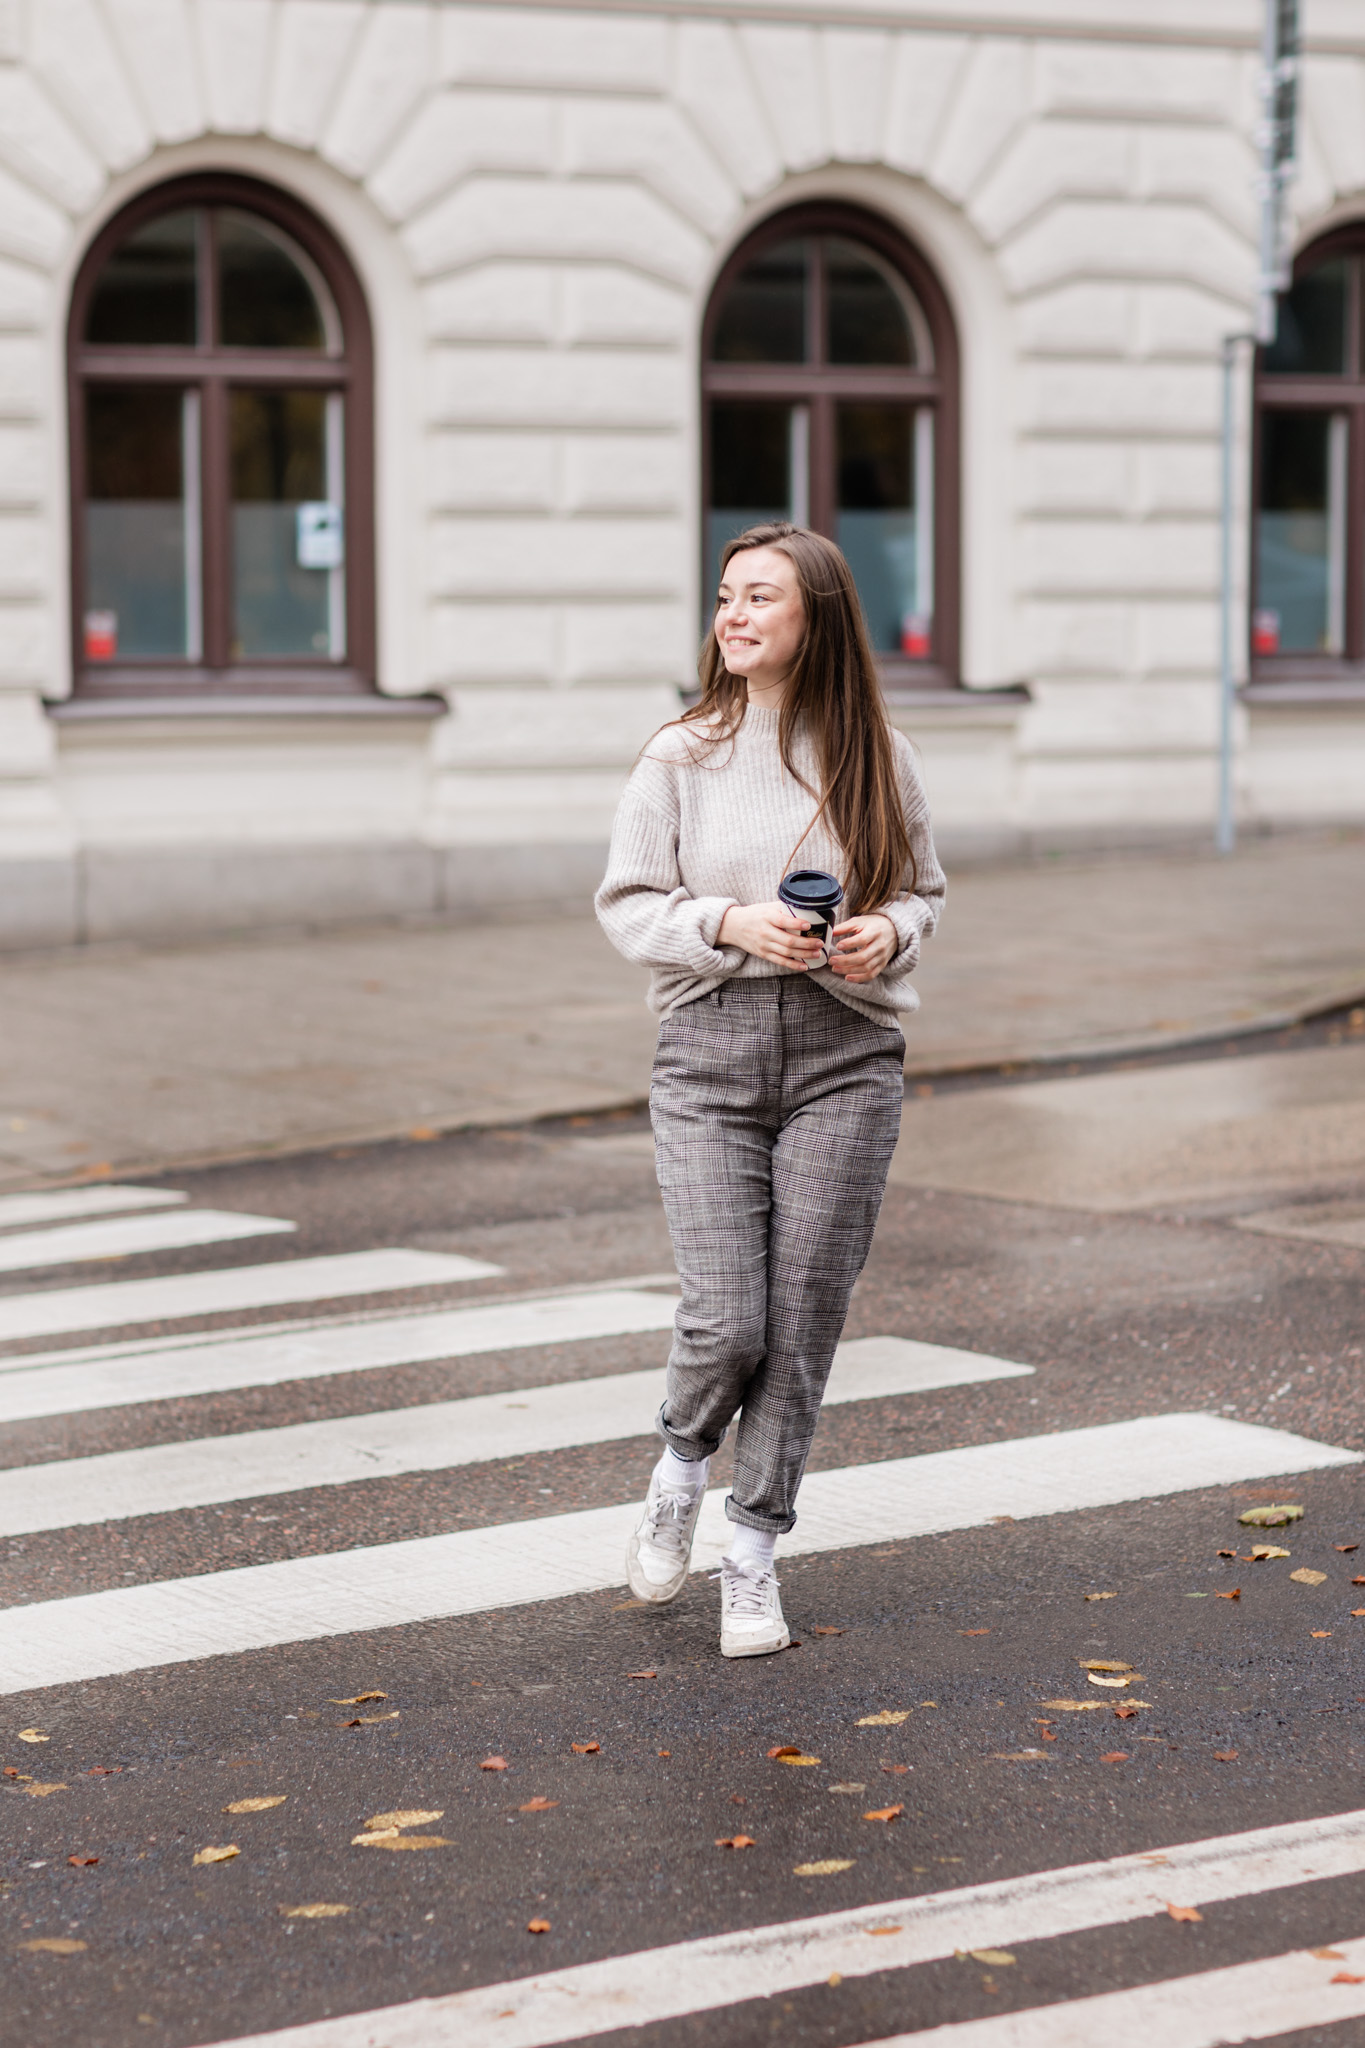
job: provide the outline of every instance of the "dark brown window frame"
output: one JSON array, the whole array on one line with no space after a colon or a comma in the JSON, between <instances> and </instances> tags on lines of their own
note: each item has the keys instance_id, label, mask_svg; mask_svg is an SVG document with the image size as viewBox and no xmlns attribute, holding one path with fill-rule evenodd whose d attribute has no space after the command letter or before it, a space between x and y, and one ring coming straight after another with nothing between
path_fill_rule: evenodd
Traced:
<instances>
[{"instance_id":1,"label":"dark brown window frame","mask_svg":"<svg viewBox=\"0 0 1365 2048\"><path fill-rule=\"evenodd\" d=\"M370 695L376 690L374 531L373 344L368 308L359 279L332 233L306 205L272 184L232 172L200 172L162 182L139 195L106 223L85 254L73 287L67 333L73 693L83 698L118 699ZM201 547L203 590L203 659L90 662L84 657L85 391L91 384L171 382L201 392ZM227 413L229 389L243 384L312 385L343 397L345 481L346 659L341 662L283 658L231 660ZM286 349L252 350L215 346L89 346L82 340L91 296L107 259L128 235L164 213L191 207L232 207L261 217L287 233L315 263L334 299L343 334L340 356ZM203 263L200 280L200 333L213 333L204 313L217 286L213 263Z\"/></svg>"},{"instance_id":2,"label":"dark brown window frame","mask_svg":"<svg viewBox=\"0 0 1365 2048\"><path fill-rule=\"evenodd\" d=\"M1260 503L1264 415L1269 409L1348 414L1345 561L1344 649L1340 655L1306 653L1256 654L1248 637L1248 697L1287 701L1319 694L1365 696L1365 220L1339 225L1308 245L1294 261L1294 282L1336 256L1354 256L1360 260L1352 269L1347 321L1347 361L1352 367L1344 374L1268 373L1264 368L1264 349L1257 349L1254 367L1251 508L1248 575L1252 614L1257 608L1257 524Z\"/></svg>"},{"instance_id":3,"label":"dark brown window frame","mask_svg":"<svg viewBox=\"0 0 1365 2048\"><path fill-rule=\"evenodd\" d=\"M898 398L934 405L934 653L923 660L888 654L878 657L885 686L891 691L956 689L960 684L960 368L956 323L938 275L913 243L884 217L844 201L803 202L766 218L732 252L713 285L702 332L703 508L711 503L709 408L712 398L740 396L807 403L810 408L811 526L832 538L835 530L834 405L838 399ZM722 302L739 272L770 244L801 235L839 235L869 247L901 276L924 312L933 345L934 369L829 365L816 361L786 364L717 363L711 360L712 337ZM816 302L810 314L815 333L824 336L823 306ZM715 564L704 562L704 590L715 574ZM816 294L823 275L817 265Z\"/></svg>"}]
</instances>

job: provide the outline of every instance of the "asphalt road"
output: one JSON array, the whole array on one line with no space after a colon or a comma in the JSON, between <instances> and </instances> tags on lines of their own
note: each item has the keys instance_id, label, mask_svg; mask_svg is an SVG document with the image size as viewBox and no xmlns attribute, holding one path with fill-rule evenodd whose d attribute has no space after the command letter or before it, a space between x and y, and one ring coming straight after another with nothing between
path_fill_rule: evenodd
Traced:
<instances>
[{"instance_id":1,"label":"asphalt road","mask_svg":"<svg viewBox=\"0 0 1365 2048\"><path fill-rule=\"evenodd\" d=\"M1361 1800L1365 1562L1357 1467L1343 1465L881 1541L869 1533L780 1567L796 1648L774 1659L723 1664L717 1650L717 1589L699 1574L676 1609L642 1612L618 1585L520 1604L97 1674L12 1693L2 1704L4 2039L24 2048L189 2048L513 1980L720 1933L936 1894L1353 1810ZM812 1474L1195 1410L1365 1453L1360 1403L1363 1248L1236 1228L1250 1201L1105 1214L893 1185L846 1336L897 1335L1031 1365L1032 1375L851 1402L825 1412ZM194 1207L290 1219L298 1232L5 1274L0 1297L403 1246L503 1269L457 1285L10 1342L6 1368L122 1341L126 1361L193 1334L541 1296L627 1280L658 1294L671 1265L643 1124L628 1115L361 1148L174 1177ZM593 2036L615 2044L864 2043L1207 1973L1365 1935L1365 1883L1349 1871L1206 1901L1196 1922L1158 1912L1011 1944L816 1981L712 2009L699 1971L690 2011ZM656 1451L647 1410L634 1437L74 1525L21 1531L0 1540L0 1599L13 1610L156 1584L609 1508L641 1494ZM663 1364L668 1334L656 1329L255 1384L6 1422L2 1463L15 1469L634 1372ZM1285 2048L1365 2041L1365 2019L1314 2020L1268 2038ZM400 1830L444 1844L401 1855L352 1839L395 1812ZM1274 1499L1306 1508L1289 1530L1249 1531L1236 1516ZM1091 1695L1085 1659L1124 1663L1141 1681ZM482 2045L497 2029L454 2023L420 2038ZM1283 1546L1291 1558L1248 1562L1252 1539ZM817 1761L790 1767L768 1752L790 1744ZM232 1845L236 1856L196 1865L196 1851ZM228 1815L244 1798L284 1802Z\"/></svg>"}]
</instances>

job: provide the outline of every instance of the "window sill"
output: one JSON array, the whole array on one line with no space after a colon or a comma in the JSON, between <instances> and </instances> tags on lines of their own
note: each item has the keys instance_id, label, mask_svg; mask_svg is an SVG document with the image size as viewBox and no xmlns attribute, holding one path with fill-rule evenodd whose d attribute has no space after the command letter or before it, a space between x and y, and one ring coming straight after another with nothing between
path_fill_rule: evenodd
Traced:
<instances>
[{"instance_id":1,"label":"window sill","mask_svg":"<svg viewBox=\"0 0 1365 2048\"><path fill-rule=\"evenodd\" d=\"M1258 671L1238 692L1239 700L1252 707L1316 708L1350 704L1365 705L1365 665L1346 665L1334 663L1330 667L1301 669L1286 673Z\"/></svg>"},{"instance_id":2,"label":"window sill","mask_svg":"<svg viewBox=\"0 0 1365 2048\"><path fill-rule=\"evenodd\" d=\"M290 719L303 721L396 719L434 721L447 713L446 700L434 696L386 697L375 694L334 695L224 695L181 696L80 696L47 704L49 717L61 724L102 723L139 720Z\"/></svg>"}]
</instances>

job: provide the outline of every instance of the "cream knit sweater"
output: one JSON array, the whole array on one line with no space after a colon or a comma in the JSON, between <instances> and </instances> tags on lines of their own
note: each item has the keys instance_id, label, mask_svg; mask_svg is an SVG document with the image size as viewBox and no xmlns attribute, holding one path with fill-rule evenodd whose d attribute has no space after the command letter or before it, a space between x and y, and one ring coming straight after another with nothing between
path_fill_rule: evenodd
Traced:
<instances>
[{"instance_id":1,"label":"cream knit sweater","mask_svg":"<svg viewBox=\"0 0 1365 2048\"><path fill-rule=\"evenodd\" d=\"M809 830L817 805L783 765L778 744L779 712L749 705L734 742L701 752L694 729L667 726L649 743L629 782L616 812L607 873L596 898L597 918L622 955L653 970L648 1002L663 1015L737 977L767 977L786 972L807 973L839 1001L888 1028L895 1028L896 1012L916 1009L920 1000L910 981L924 936L934 932L944 895L945 879L934 852L926 797L908 740L894 733L903 805L917 872L916 886L880 908L896 927L900 947L882 976L854 987L828 970L784 969L715 939L728 908L774 901L783 875L797 867L821 869L845 879L840 848L822 823ZM814 750L806 735L797 734L792 757L809 784L818 787Z\"/></svg>"}]
</instances>

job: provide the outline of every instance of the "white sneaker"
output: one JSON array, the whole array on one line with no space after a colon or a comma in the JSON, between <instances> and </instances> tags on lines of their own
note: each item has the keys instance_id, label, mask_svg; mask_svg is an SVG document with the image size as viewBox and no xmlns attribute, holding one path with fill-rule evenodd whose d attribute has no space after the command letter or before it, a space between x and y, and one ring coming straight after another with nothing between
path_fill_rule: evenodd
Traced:
<instances>
[{"instance_id":1,"label":"white sneaker","mask_svg":"<svg viewBox=\"0 0 1365 2048\"><path fill-rule=\"evenodd\" d=\"M657 1473L651 1476L641 1521L628 1540L626 1559L627 1581L634 1596L654 1605L673 1601L683 1589L690 1567L690 1557L696 1523L705 1494L704 1484L693 1491L661 1485Z\"/></svg>"},{"instance_id":2,"label":"white sneaker","mask_svg":"<svg viewBox=\"0 0 1365 2048\"><path fill-rule=\"evenodd\" d=\"M724 1558L720 1572L722 1599L721 1655L730 1658L775 1653L789 1646L790 1638L782 1610L775 1572Z\"/></svg>"}]
</instances>

